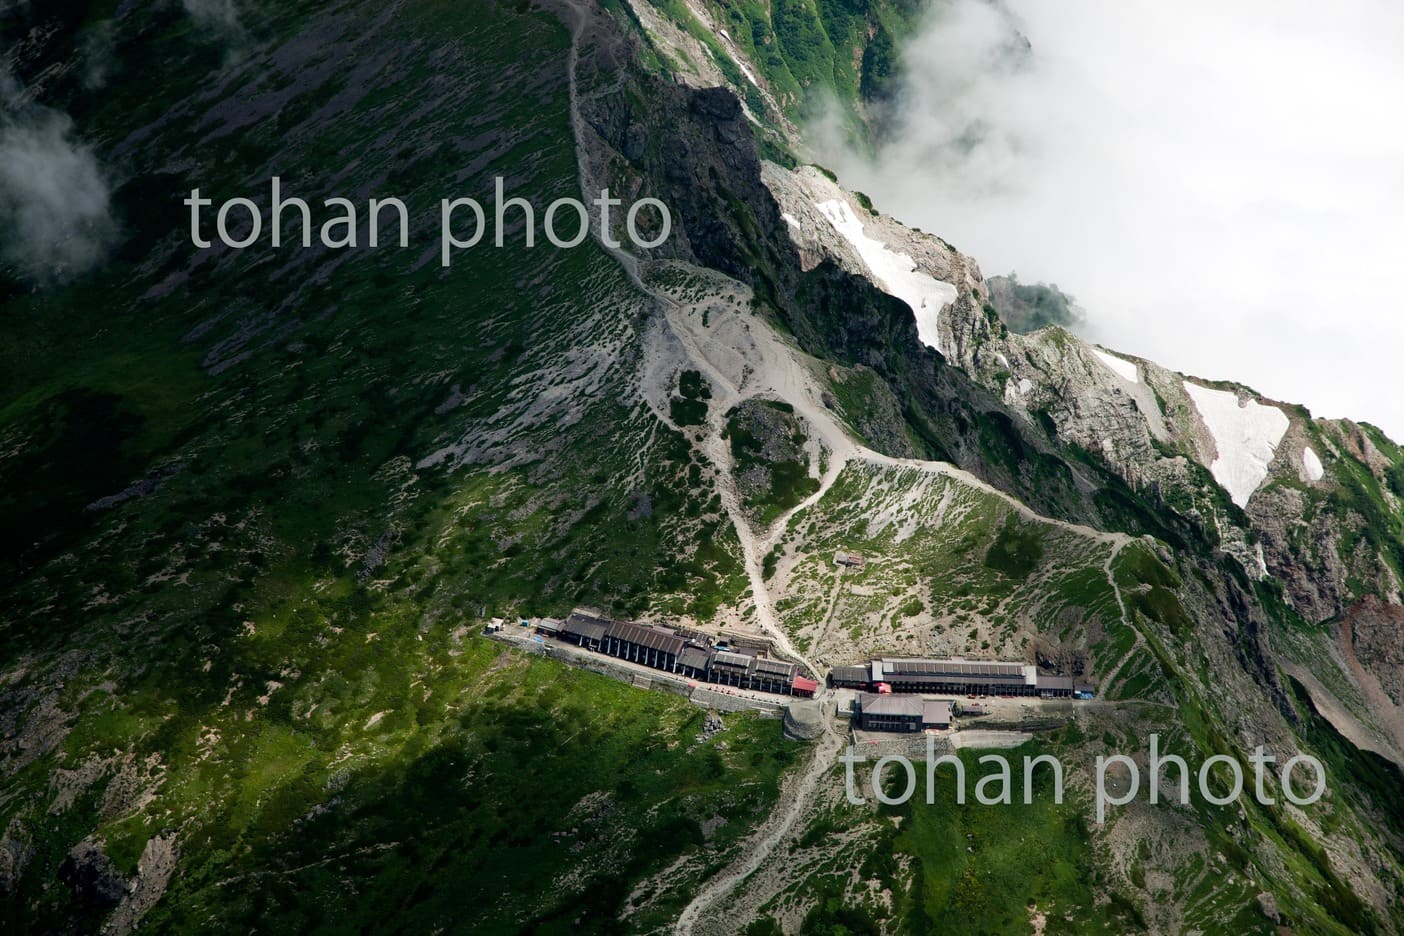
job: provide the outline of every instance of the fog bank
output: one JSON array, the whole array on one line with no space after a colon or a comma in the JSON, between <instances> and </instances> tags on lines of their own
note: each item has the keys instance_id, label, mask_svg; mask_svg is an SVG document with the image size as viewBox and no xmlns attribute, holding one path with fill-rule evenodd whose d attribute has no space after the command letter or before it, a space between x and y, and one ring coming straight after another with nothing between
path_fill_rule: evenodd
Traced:
<instances>
[{"instance_id":1,"label":"fog bank","mask_svg":"<svg viewBox=\"0 0 1404 936\"><path fill-rule=\"evenodd\" d=\"M1395 118L1404 108L1404 9L1379 0L1346 0L1337 4L1251 0L1226 6L1199 0L1173 5L1139 3L938 0L922 32L904 52L906 73L895 132L872 161L821 135L820 156L849 186L869 193L880 209L945 237L978 260L987 275L1015 270L1024 281L1056 281L1087 310L1085 336L1199 376L1239 380L1274 398L1304 403L1317 415L1371 420L1404 440L1404 395L1391 387L1404 347L1404 321L1396 269L1404 253L1404 126Z\"/></svg>"}]
</instances>

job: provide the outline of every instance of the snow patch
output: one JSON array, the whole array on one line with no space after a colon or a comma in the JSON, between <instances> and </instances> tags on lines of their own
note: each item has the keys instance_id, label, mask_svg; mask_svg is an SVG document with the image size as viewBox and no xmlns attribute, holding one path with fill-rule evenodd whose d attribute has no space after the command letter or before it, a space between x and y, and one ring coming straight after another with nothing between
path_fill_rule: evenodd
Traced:
<instances>
[{"instance_id":1,"label":"snow patch","mask_svg":"<svg viewBox=\"0 0 1404 936\"><path fill-rule=\"evenodd\" d=\"M1195 405L1214 440L1217 454L1209 468L1216 481L1228 491L1234 503L1243 508L1265 479L1277 447L1289 426L1288 417L1279 408L1248 400L1241 405L1235 393L1213 389L1184 381L1183 386Z\"/></svg>"},{"instance_id":2,"label":"snow patch","mask_svg":"<svg viewBox=\"0 0 1404 936\"><path fill-rule=\"evenodd\" d=\"M1138 369L1136 364L1093 347L1091 351L1104 365L1127 381L1134 384L1139 383Z\"/></svg>"},{"instance_id":3,"label":"snow patch","mask_svg":"<svg viewBox=\"0 0 1404 936\"><path fill-rule=\"evenodd\" d=\"M801 227L799 220L793 215L787 212L783 212L782 217L788 224L798 229Z\"/></svg>"},{"instance_id":4,"label":"snow patch","mask_svg":"<svg viewBox=\"0 0 1404 936\"><path fill-rule=\"evenodd\" d=\"M904 301L913 310L917 323L919 339L928 346L940 352L939 314L942 307L957 300L958 293L955 287L919 271L911 256L894 252L885 243L867 236L862 225L846 201L835 199L815 205L837 230L855 249L873 277L875 284L885 292Z\"/></svg>"},{"instance_id":5,"label":"snow patch","mask_svg":"<svg viewBox=\"0 0 1404 936\"><path fill-rule=\"evenodd\" d=\"M1310 446L1304 448L1302 457L1304 470L1307 477L1311 482L1321 481L1324 476L1324 467L1319 457Z\"/></svg>"}]
</instances>

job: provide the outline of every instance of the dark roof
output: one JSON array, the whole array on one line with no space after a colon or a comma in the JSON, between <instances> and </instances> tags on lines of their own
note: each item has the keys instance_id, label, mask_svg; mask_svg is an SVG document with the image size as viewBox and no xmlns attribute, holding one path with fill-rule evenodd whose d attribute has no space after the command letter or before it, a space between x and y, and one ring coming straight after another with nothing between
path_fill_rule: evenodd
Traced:
<instances>
[{"instance_id":1,"label":"dark roof","mask_svg":"<svg viewBox=\"0 0 1404 936\"><path fill-rule=\"evenodd\" d=\"M908 695L861 693L858 698L858 705L862 715L875 715L924 718L925 704L920 698Z\"/></svg>"},{"instance_id":2,"label":"dark roof","mask_svg":"<svg viewBox=\"0 0 1404 936\"><path fill-rule=\"evenodd\" d=\"M757 658L755 666L755 672L782 676L789 678L793 676L797 670L797 665L788 661L763 658Z\"/></svg>"},{"instance_id":3,"label":"dark roof","mask_svg":"<svg viewBox=\"0 0 1404 936\"><path fill-rule=\"evenodd\" d=\"M681 666L701 670L706 669L709 661L709 652L699 647L688 646L682 650L678 661Z\"/></svg>"},{"instance_id":4,"label":"dark roof","mask_svg":"<svg viewBox=\"0 0 1404 936\"><path fill-rule=\"evenodd\" d=\"M610 623L586 614L572 613L561 626L559 630L560 634L582 637L593 640L598 640L604 637Z\"/></svg>"},{"instance_id":5,"label":"dark roof","mask_svg":"<svg viewBox=\"0 0 1404 936\"><path fill-rule=\"evenodd\" d=\"M749 672L756 659L752 656L726 651L716 651L712 663L713 668L719 668L737 671Z\"/></svg>"},{"instance_id":6,"label":"dark roof","mask_svg":"<svg viewBox=\"0 0 1404 936\"><path fill-rule=\"evenodd\" d=\"M1037 687L1040 691L1047 690L1058 690L1070 692L1073 690L1073 681L1072 677L1041 674L1037 675Z\"/></svg>"},{"instance_id":7,"label":"dark roof","mask_svg":"<svg viewBox=\"0 0 1404 936\"><path fill-rule=\"evenodd\" d=\"M756 650L769 650L773 644L769 638L757 635L731 632L727 637L732 647L745 651Z\"/></svg>"},{"instance_id":8,"label":"dark roof","mask_svg":"<svg viewBox=\"0 0 1404 936\"><path fill-rule=\"evenodd\" d=\"M861 683L868 683L872 677L868 666L837 666L832 669L830 676L833 681L838 682Z\"/></svg>"},{"instance_id":9,"label":"dark roof","mask_svg":"<svg viewBox=\"0 0 1404 936\"><path fill-rule=\"evenodd\" d=\"M1024 679L1024 666L1017 663L919 659L885 659L881 661L884 674L889 676L902 675L997 676L1008 676Z\"/></svg>"},{"instance_id":10,"label":"dark roof","mask_svg":"<svg viewBox=\"0 0 1404 936\"><path fill-rule=\"evenodd\" d=\"M676 655L680 653L686 642L683 638L670 631L627 622L612 622L605 634L610 638L641 646L646 649L659 651Z\"/></svg>"},{"instance_id":11,"label":"dark roof","mask_svg":"<svg viewBox=\"0 0 1404 936\"><path fill-rule=\"evenodd\" d=\"M888 673L883 681L904 684L922 685L935 687L944 686L956 686L977 688L1023 686L1027 685L1024 679L1005 675L970 676L940 674Z\"/></svg>"}]
</instances>

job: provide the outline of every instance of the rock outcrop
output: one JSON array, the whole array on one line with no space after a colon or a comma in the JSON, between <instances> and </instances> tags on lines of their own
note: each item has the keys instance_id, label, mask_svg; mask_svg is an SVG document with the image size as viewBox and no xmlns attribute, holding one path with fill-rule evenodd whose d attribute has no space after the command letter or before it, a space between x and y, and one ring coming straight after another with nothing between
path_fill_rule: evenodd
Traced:
<instances>
[{"instance_id":1,"label":"rock outcrop","mask_svg":"<svg viewBox=\"0 0 1404 936\"><path fill-rule=\"evenodd\" d=\"M128 881L117 872L111 860L92 839L85 839L71 849L59 870L60 880L72 889L75 900L88 907L105 909L115 907L127 896L130 888Z\"/></svg>"}]
</instances>

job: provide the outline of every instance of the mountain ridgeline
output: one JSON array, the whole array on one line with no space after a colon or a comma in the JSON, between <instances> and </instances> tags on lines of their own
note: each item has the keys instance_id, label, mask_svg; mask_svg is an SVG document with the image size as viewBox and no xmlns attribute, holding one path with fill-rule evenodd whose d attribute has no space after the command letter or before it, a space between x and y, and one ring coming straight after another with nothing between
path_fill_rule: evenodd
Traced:
<instances>
[{"instance_id":1,"label":"mountain ridgeline","mask_svg":"<svg viewBox=\"0 0 1404 936\"><path fill-rule=\"evenodd\" d=\"M882 131L906 35L947 8L887 0L751 3L292 3L23 6L0 14L10 78L4 141L55 140L104 179L102 262L44 277L8 258L0 285L0 584L0 921L17 931L809 932L1401 932L1404 894L1404 451L1378 431L1085 344L1068 330L1080 312L1057 288L992 277L940 238L906 228L810 164L797 123L828 97L856 136ZM814 673L884 655L956 655L1053 665L1096 686L1096 703L1048 710L1025 749L1088 765L1098 753L1143 756L1151 733L1195 765L1215 755L1310 753L1326 765L1330 794L1312 807L1256 803L1124 806L1096 825L1087 771L1072 773L1065 803L856 805L845 798L832 708L812 744L785 740L780 719L710 711L483 637L484 622L559 617L584 604L619 618L755 633ZM265 203L273 174L314 204L332 196L403 198L415 231L436 230L442 197L491 198L496 178L538 207L601 189L669 206L672 236L656 249L526 247L520 225L444 270L429 239L391 249L193 247L181 201L191 190Z\"/></svg>"}]
</instances>

